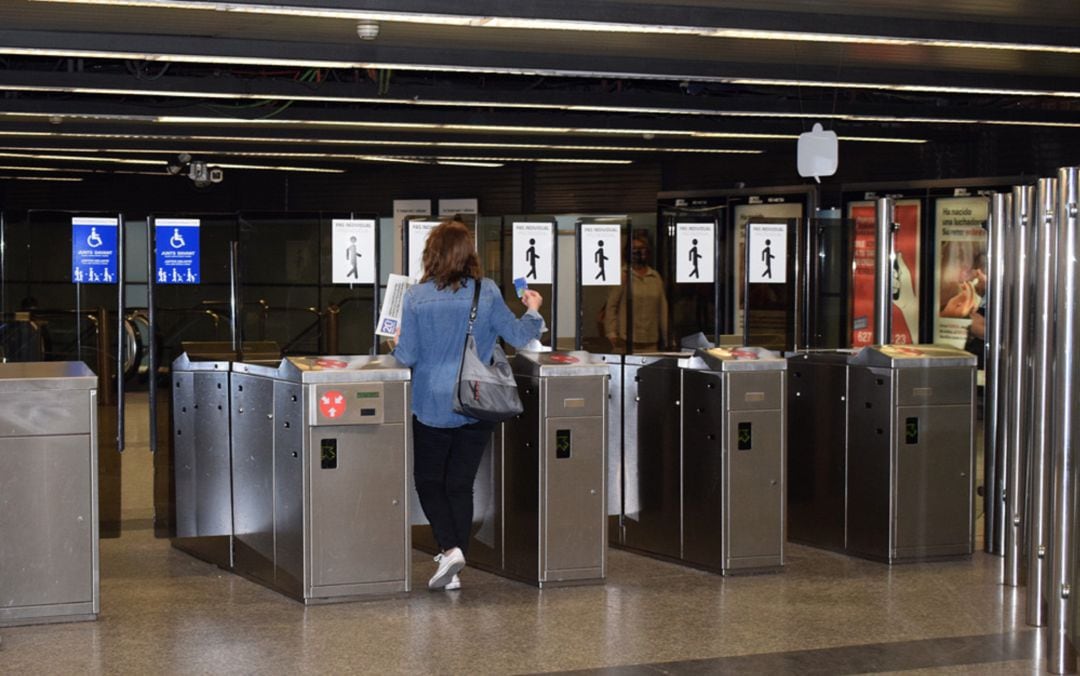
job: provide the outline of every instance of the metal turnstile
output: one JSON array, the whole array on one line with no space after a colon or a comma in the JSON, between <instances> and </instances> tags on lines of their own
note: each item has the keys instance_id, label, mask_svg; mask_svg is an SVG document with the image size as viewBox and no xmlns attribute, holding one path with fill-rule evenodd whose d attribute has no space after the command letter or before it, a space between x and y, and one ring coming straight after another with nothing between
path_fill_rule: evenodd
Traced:
<instances>
[{"instance_id":1,"label":"metal turnstile","mask_svg":"<svg viewBox=\"0 0 1080 676\"><path fill-rule=\"evenodd\" d=\"M504 560L502 573L541 587L604 581L606 573L606 527L605 472L608 365L583 352L518 352L511 361L524 407L524 413L504 424L503 500Z\"/></svg>"},{"instance_id":2,"label":"metal turnstile","mask_svg":"<svg viewBox=\"0 0 1080 676\"><path fill-rule=\"evenodd\" d=\"M328 602L409 591L411 551L408 523L408 495L410 480L409 370L388 355L286 358L276 367L245 363L232 363L231 397L234 571L306 603Z\"/></svg>"},{"instance_id":3,"label":"metal turnstile","mask_svg":"<svg viewBox=\"0 0 1080 676\"><path fill-rule=\"evenodd\" d=\"M232 459L230 433L230 361L194 361L185 352L172 363L171 415L173 479L176 537L172 539L173 546L197 557L227 569L232 569L233 500L232 485Z\"/></svg>"},{"instance_id":4,"label":"metal turnstile","mask_svg":"<svg viewBox=\"0 0 1080 676\"><path fill-rule=\"evenodd\" d=\"M785 406L785 360L760 348L714 348L697 351L692 358L661 357L641 366L636 373L637 422L636 459L624 452L624 486L621 546L726 574L777 569L783 565L784 526Z\"/></svg>"},{"instance_id":5,"label":"metal turnstile","mask_svg":"<svg viewBox=\"0 0 1080 676\"><path fill-rule=\"evenodd\" d=\"M840 551L847 546L848 385L849 363L858 352L854 350L824 350L791 354L788 359L788 442L787 503L788 511L787 532L789 541Z\"/></svg>"},{"instance_id":6,"label":"metal turnstile","mask_svg":"<svg viewBox=\"0 0 1080 676\"><path fill-rule=\"evenodd\" d=\"M0 583L0 626L96 619L100 609L99 584L97 376L81 362L28 362L0 364Z\"/></svg>"},{"instance_id":7,"label":"metal turnstile","mask_svg":"<svg viewBox=\"0 0 1080 676\"><path fill-rule=\"evenodd\" d=\"M933 345L889 345L865 347L851 361L849 373L848 511L847 548L849 553L888 562L971 555L974 542L973 494L974 486L975 356L961 350Z\"/></svg>"}]
</instances>

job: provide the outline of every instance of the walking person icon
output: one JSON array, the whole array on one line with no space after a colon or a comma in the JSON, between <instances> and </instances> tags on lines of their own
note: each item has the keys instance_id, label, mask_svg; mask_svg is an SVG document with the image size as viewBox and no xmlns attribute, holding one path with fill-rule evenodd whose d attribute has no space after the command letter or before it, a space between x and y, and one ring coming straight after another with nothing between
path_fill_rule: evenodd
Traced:
<instances>
[{"instance_id":1,"label":"walking person icon","mask_svg":"<svg viewBox=\"0 0 1080 676\"><path fill-rule=\"evenodd\" d=\"M765 265L762 277L766 277L772 280L772 267L771 269L772 260L776 257L772 254L771 245L771 240L765 239L765 246L762 252L761 258Z\"/></svg>"},{"instance_id":2,"label":"walking person icon","mask_svg":"<svg viewBox=\"0 0 1080 676\"><path fill-rule=\"evenodd\" d=\"M594 279L606 280L605 262L610 258L604 254L604 244L603 240L598 240L598 248L594 254L594 260L598 266L598 271Z\"/></svg>"},{"instance_id":3,"label":"walking person icon","mask_svg":"<svg viewBox=\"0 0 1080 676\"><path fill-rule=\"evenodd\" d=\"M356 244L357 239L356 236L349 236L350 245L346 248L346 259L350 264L350 269L346 275L346 277L352 277L358 280L358 259L363 255L358 252Z\"/></svg>"},{"instance_id":4,"label":"walking person icon","mask_svg":"<svg viewBox=\"0 0 1080 676\"><path fill-rule=\"evenodd\" d=\"M692 247L689 251L689 259L692 265L692 269L689 275L691 277L700 278L699 265L699 260L704 257L699 252L697 247L698 241L696 238L692 240Z\"/></svg>"},{"instance_id":5,"label":"walking person icon","mask_svg":"<svg viewBox=\"0 0 1080 676\"><path fill-rule=\"evenodd\" d=\"M530 246L525 253L525 258L530 266L530 271L524 276L533 278L534 280L537 279L537 271L536 264L540 257L536 252L536 241L534 238L530 238L529 242Z\"/></svg>"}]
</instances>

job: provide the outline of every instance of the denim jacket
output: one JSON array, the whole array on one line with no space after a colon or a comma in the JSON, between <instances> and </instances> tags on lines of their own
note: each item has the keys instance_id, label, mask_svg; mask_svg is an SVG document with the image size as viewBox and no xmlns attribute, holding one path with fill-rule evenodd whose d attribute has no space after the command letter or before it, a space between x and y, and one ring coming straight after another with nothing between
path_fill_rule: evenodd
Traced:
<instances>
[{"instance_id":1,"label":"denim jacket","mask_svg":"<svg viewBox=\"0 0 1080 676\"><path fill-rule=\"evenodd\" d=\"M420 422L431 427L450 428L478 422L453 411L453 402L473 295L473 280L468 280L455 292L448 287L438 291L433 280L412 286L405 294L400 336L393 355L401 363L412 368L412 411ZM538 312L529 309L520 319L508 308L494 282L485 278L482 282L474 334L479 357L486 362L490 360L497 335L518 349L540 335L544 322Z\"/></svg>"}]
</instances>

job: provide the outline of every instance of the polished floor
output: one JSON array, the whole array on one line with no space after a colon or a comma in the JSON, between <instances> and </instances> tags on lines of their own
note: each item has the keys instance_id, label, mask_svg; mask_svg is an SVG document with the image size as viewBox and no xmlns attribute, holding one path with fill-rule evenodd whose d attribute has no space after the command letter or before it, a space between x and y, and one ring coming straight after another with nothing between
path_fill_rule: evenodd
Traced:
<instances>
[{"instance_id":1,"label":"polished floor","mask_svg":"<svg viewBox=\"0 0 1080 676\"><path fill-rule=\"evenodd\" d=\"M426 555L415 552L412 584L419 589L406 597L308 608L154 540L150 522L150 460L138 431L124 457L124 531L121 538L101 541L102 613L96 622L0 629L0 674L429 674L492 674L557 672L626 674L824 674L891 673L1025 674L1042 672L1044 635L1024 625L1023 591L999 585L1001 560L978 552L971 560L888 566L798 546L789 546L786 569L779 574L725 578L620 551L611 551L606 585L542 590L466 568L462 591L433 593L423 588L433 564Z\"/></svg>"}]
</instances>

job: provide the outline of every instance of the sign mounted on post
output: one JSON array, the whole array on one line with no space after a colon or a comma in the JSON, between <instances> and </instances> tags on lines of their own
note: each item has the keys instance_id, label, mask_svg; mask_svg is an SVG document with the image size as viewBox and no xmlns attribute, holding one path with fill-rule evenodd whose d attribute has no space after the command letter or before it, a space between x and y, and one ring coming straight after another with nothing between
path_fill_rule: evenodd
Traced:
<instances>
[{"instance_id":1,"label":"sign mounted on post","mask_svg":"<svg viewBox=\"0 0 1080 676\"><path fill-rule=\"evenodd\" d=\"M196 219L155 219L156 284L198 284L200 280L200 221Z\"/></svg>"},{"instance_id":2,"label":"sign mounted on post","mask_svg":"<svg viewBox=\"0 0 1080 676\"><path fill-rule=\"evenodd\" d=\"M621 227L617 224L582 223L580 227L582 286L620 286L622 282L621 277Z\"/></svg>"},{"instance_id":3,"label":"sign mounted on post","mask_svg":"<svg viewBox=\"0 0 1080 676\"><path fill-rule=\"evenodd\" d=\"M439 225L439 221L419 220L409 220L408 225L408 264L407 275L417 281L423 277L423 253L428 237L433 229Z\"/></svg>"},{"instance_id":4,"label":"sign mounted on post","mask_svg":"<svg viewBox=\"0 0 1080 676\"><path fill-rule=\"evenodd\" d=\"M748 223L748 258L747 271L749 284L786 284L787 258L786 248L787 242L787 224Z\"/></svg>"},{"instance_id":5,"label":"sign mounted on post","mask_svg":"<svg viewBox=\"0 0 1080 676\"><path fill-rule=\"evenodd\" d=\"M118 218L109 218L72 217L72 281L78 284L97 283L108 284L117 282L117 246Z\"/></svg>"},{"instance_id":6,"label":"sign mounted on post","mask_svg":"<svg viewBox=\"0 0 1080 676\"><path fill-rule=\"evenodd\" d=\"M676 223L676 283L713 283L715 276L715 257L714 253L715 239L715 222L703 222L699 223Z\"/></svg>"},{"instance_id":7,"label":"sign mounted on post","mask_svg":"<svg viewBox=\"0 0 1080 676\"><path fill-rule=\"evenodd\" d=\"M513 278L525 278L527 282L535 284L551 284L553 277L553 222L514 222L513 227L513 259L512 274Z\"/></svg>"},{"instance_id":8,"label":"sign mounted on post","mask_svg":"<svg viewBox=\"0 0 1080 676\"><path fill-rule=\"evenodd\" d=\"M370 284L375 282L375 234L376 222L372 219L332 219L331 255L332 259L332 281L336 284Z\"/></svg>"}]
</instances>

